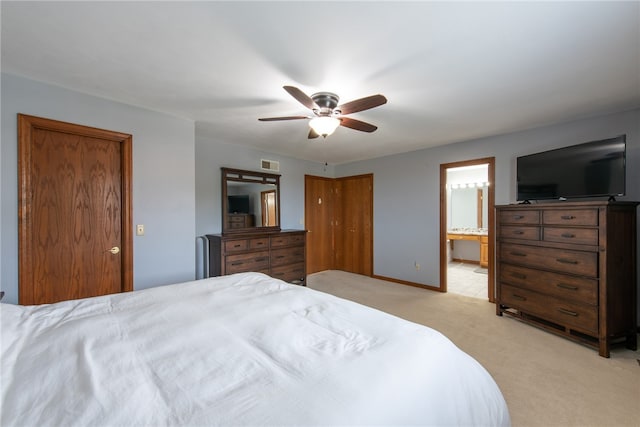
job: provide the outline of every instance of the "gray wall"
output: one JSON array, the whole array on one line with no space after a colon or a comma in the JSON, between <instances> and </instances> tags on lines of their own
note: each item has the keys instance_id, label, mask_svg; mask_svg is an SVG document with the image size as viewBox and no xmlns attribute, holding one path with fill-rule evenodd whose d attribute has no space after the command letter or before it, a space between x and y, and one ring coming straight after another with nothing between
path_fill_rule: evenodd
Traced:
<instances>
[{"instance_id":1,"label":"gray wall","mask_svg":"<svg viewBox=\"0 0 640 427\"><path fill-rule=\"evenodd\" d=\"M617 200L640 200L640 108L632 111L603 116L520 132L495 136L403 154L336 166L336 177L367 173L374 173L374 274L430 285L439 285L439 164L495 156L495 192L496 204L514 203L516 196L515 160L517 156L623 134L627 134L627 196ZM413 262L421 264L422 268L417 272Z\"/></svg>"},{"instance_id":2,"label":"gray wall","mask_svg":"<svg viewBox=\"0 0 640 427\"><path fill-rule=\"evenodd\" d=\"M145 225L145 236L134 237L134 288L139 289L194 279L195 241L194 139L195 127L191 121L91 96L3 73L1 79L1 185L1 255L0 286L6 293L4 302L17 302L18 269L17 228L17 114L21 113L132 134L133 138L133 222Z\"/></svg>"}]
</instances>

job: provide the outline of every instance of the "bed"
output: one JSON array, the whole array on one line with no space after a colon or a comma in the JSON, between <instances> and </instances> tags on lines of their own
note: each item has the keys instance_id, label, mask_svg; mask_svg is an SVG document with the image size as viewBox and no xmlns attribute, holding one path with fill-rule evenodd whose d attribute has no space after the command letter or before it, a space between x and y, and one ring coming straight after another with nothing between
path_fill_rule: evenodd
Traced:
<instances>
[{"instance_id":1,"label":"bed","mask_svg":"<svg viewBox=\"0 0 640 427\"><path fill-rule=\"evenodd\" d=\"M0 305L2 341L1 372L2 402L0 420L2 426L79 425L83 426L324 425L444 425L503 426L511 423L502 393L486 370L439 332L361 305L307 288L286 283L259 273L242 273L131 292L38 306Z\"/></svg>"}]
</instances>

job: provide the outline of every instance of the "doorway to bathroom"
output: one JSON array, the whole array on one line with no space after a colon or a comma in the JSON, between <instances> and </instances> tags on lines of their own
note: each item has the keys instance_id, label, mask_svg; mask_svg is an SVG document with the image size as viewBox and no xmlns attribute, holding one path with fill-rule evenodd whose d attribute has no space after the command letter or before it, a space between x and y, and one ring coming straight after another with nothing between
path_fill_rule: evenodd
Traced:
<instances>
[{"instance_id":1,"label":"doorway to bathroom","mask_svg":"<svg viewBox=\"0 0 640 427\"><path fill-rule=\"evenodd\" d=\"M494 301L494 270L493 266L494 216L494 196L495 158L491 157L443 164L440 165L440 287L443 292L449 292Z\"/></svg>"}]
</instances>

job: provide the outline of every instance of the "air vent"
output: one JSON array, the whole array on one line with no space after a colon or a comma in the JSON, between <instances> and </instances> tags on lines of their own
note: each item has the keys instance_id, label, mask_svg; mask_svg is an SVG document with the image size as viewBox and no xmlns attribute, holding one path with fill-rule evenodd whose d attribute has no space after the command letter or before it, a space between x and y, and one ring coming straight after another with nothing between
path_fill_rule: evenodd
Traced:
<instances>
[{"instance_id":1,"label":"air vent","mask_svg":"<svg viewBox=\"0 0 640 427\"><path fill-rule=\"evenodd\" d=\"M277 161L261 159L261 169L263 170L267 170L276 172L279 171L279 162Z\"/></svg>"}]
</instances>

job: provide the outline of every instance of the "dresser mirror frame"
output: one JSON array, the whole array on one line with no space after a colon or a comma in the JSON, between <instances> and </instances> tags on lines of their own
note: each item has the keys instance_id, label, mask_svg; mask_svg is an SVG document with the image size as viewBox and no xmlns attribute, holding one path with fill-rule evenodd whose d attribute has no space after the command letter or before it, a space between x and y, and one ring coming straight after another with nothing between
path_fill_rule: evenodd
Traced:
<instances>
[{"instance_id":1,"label":"dresser mirror frame","mask_svg":"<svg viewBox=\"0 0 640 427\"><path fill-rule=\"evenodd\" d=\"M243 233L261 231L280 231L280 175L276 174L228 168L221 168L222 200L222 234L228 234ZM229 195L237 195L248 196L248 212L241 212L237 216L229 210ZM240 204L247 205L246 201Z\"/></svg>"}]
</instances>

